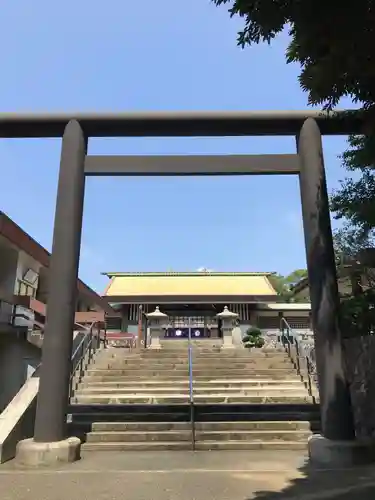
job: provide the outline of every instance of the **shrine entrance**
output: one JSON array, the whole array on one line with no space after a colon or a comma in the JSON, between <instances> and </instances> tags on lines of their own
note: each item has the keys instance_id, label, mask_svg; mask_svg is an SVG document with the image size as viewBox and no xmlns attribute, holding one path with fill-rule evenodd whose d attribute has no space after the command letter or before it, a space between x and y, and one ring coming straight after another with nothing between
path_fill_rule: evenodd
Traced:
<instances>
[{"instance_id":1,"label":"shrine entrance","mask_svg":"<svg viewBox=\"0 0 375 500\"><path fill-rule=\"evenodd\" d=\"M0 137L24 138L29 137L62 137L62 147L49 278L52 285L48 297L46 323L35 425L34 438L35 443L57 442L66 439L66 414L69 397L72 343L81 237L85 183L85 176L126 176L295 174L299 176L313 327L320 398L322 433L325 438L338 442L355 440L355 434L348 382L346 378L339 318L339 301L321 135L346 135L363 133L363 118L360 113L343 111L330 114L315 110L277 112L171 112L107 114L42 115L0 114ZM297 139L297 153L256 155L104 156L87 154L89 137L183 137L274 136L290 135ZM206 304L213 299L205 296Z\"/></svg>"}]
</instances>

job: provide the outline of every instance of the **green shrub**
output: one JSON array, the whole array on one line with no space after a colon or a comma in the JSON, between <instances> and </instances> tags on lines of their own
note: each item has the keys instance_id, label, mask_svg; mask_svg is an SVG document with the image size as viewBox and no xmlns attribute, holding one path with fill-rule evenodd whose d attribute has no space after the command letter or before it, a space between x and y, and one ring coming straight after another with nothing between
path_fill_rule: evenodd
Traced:
<instances>
[{"instance_id":1,"label":"green shrub","mask_svg":"<svg viewBox=\"0 0 375 500\"><path fill-rule=\"evenodd\" d=\"M244 338L243 336L243 341L244 345L246 348L250 348L254 347L259 348L263 346L265 342L262 336L262 332L259 328L255 327L250 327L246 332Z\"/></svg>"}]
</instances>

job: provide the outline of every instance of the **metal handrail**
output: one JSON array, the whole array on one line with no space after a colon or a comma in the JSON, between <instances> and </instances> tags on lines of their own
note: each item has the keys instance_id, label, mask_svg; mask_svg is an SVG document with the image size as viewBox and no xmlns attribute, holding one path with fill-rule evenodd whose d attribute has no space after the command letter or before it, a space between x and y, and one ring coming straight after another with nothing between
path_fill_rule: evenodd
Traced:
<instances>
[{"instance_id":1,"label":"metal handrail","mask_svg":"<svg viewBox=\"0 0 375 500\"><path fill-rule=\"evenodd\" d=\"M91 360L98 347L100 346L100 327L98 330L97 340L97 344L93 343L94 336L93 331L93 327L96 324L100 324L100 322L93 322L89 328L79 324L78 326L82 326L83 330L86 330L86 333L73 353L71 357L71 366L70 385L69 392L72 396L72 385L74 377L79 366L80 369L80 381L83 374L83 361L86 355L88 350L90 350L89 356L90 360ZM33 373L31 377L38 377L42 364L43 363L39 363ZM77 358L80 353L80 356L77 360ZM83 346L86 345L86 348Z\"/></svg>"},{"instance_id":2,"label":"metal handrail","mask_svg":"<svg viewBox=\"0 0 375 500\"><path fill-rule=\"evenodd\" d=\"M195 451L195 445L196 441L195 436L195 412L194 403L193 380L193 360L192 351L191 338L190 317L189 320L189 326L188 349L188 362L189 384L189 394L190 416L191 431L192 439L192 450Z\"/></svg>"},{"instance_id":3,"label":"metal handrail","mask_svg":"<svg viewBox=\"0 0 375 500\"><path fill-rule=\"evenodd\" d=\"M73 383L78 371L78 379L75 385L78 385L81 381L85 370L91 361L93 356L100 345L101 340L100 333L100 322L93 322L88 329L82 325L81 326L86 330L87 330L71 357L71 369L69 395L72 397L74 393ZM95 326L97 326L97 332L93 331Z\"/></svg>"},{"instance_id":4,"label":"metal handrail","mask_svg":"<svg viewBox=\"0 0 375 500\"><path fill-rule=\"evenodd\" d=\"M300 358L305 358L308 379L307 381L308 387L307 387L309 395L315 399L313 392L313 381L317 386L317 381L315 377L316 371L316 366L314 361L308 353L304 352L302 356L300 346L297 336L293 330L285 319L286 318L281 318L280 326L281 340L283 345L286 350L290 359L295 362L298 375L299 375L303 381L303 375L301 372ZM291 351L293 343L294 344L296 351L296 360L294 360ZM287 335L285 335L285 328L287 331ZM290 337L294 340L292 344Z\"/></svg>"}]
</instances>

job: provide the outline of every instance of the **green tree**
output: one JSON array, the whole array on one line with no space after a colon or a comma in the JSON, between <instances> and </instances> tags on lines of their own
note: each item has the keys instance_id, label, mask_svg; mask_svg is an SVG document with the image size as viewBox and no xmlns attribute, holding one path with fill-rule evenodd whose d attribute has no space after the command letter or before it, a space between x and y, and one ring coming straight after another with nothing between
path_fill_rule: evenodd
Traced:
<instances>
[{"instance_id":1,"label":"green tree","mask_svg":"<svg viewBox=\"0 0 375 500\"><path fill-rule=\"evenodd\" d=\"M265 341L262 336L262 330L256 327L250 327L246 332L244 337L243 338L243 342L245 347L250 348L254 347L261 348L265 343Z\"/></svg>"},{"instance_id":2,"label":"green tree","mask_svg":"<svg viewBox=\"0 0 375 500\"><path fill-rule=\"evenodd\" d=\"M355 259L365 250L373 246L373 241L370 235L364 235L361 229L356 226L347 223L333 233L333 243L337 265L345 264Z\"/></svg>"},{"instance_id":3,"label":"green tree","mask_svg":"<svg viewBox=\"0 0 375 500\"><path fill-rule=\"evenodd\" d=\"M307 269L298 269L286 276L276 273L270 276L270 281L277 293L283 301L289 302L293 296L292 287L296 284L302 279L307 277Z\"/></svg>"},{"instance_id":4,"label":"green tree","mask_svg":"<svg viewBox=\"0 0 375 500\"><path fill-rule=\"evenodd\" d=\"M331 197L331 208L335 215L336 219L342 219L347 222L344 226L344 228L339 234L341 242L346 242L346 247L350 246L355 251L365 246L372 246L374 238L375 218L375 161L375 137L371 136L366 137L362 136L350 136L349 141L350 149L342 155L342 164L347 171L356 175L357 179L347 178L342 181L340 188L334 191Z\"/></svg>"},{"instance_id":5,"label":"green tree","mask_svg":"<svg viewBox=\"0 0 375 500\"><path fill-rule=\"evenodd\" d=\"M375 159L375 0L358 0L354 2L342 2L330 0L211 0L217 5L228 5L230 16L238 16L244 20L243 28L238 34L237 42L242 48L248 45L265 42L270 44L284 29L288 29L291 41L287 49L286 58L287 62L298 62L302 68L299 78L302 89L308 93L308 104L320 106L327 110L334 110L343 97L348 97L360 107L363 118L363 136L349 136L349 149L342 156L343 165L349 171L359 173L359 179L345 179L338 190L332 195L332 209L336 214L336 218L343 219L349 222L360 242L372 237L375 226L375 179L374 175Z\"/></svg>"}]
</instances>

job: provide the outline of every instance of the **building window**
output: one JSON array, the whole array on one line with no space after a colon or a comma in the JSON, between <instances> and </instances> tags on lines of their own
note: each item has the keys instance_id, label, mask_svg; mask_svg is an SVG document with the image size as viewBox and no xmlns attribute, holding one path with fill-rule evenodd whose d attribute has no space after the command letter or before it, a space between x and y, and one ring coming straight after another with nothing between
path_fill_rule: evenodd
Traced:
<instances>
[{"instance_id":1,"label":"building window","mask_svg":"<svg viewBox=\"0 0 375 500\"><path fill-rule=\"evenodd\" d=\"M310 317L308 316L300 316L296 317L290 316L291 317L286 316L285 318L291 328L296 330L300 329L303 330L307 329L311 329L311 324Z\"/></svg>"},{"instance_id":2,"label":"building window","mask_svg":"<svg viewBox=\"0 0 375 500\"><path fill-rule=\"evenodd\" d=\"M120 331L121 331L122 323L122 318L120 317L107 317L106 320L106 329L110 331L115 331L113 330Z\"/></svg>"},{"instance_id":3,"label":"building window","mask_svg":"<svg viewBox=\"0 0 375 500\"><path fill-rule=\"evenodd\" d=\"M189 327L189 326L199 328L199 327L203 328L205 325L205 317L203 316L176 316L172 318L173 327L176 328L184 328ZM190 318L190 322L189 324L189 320Z\"/></svg>"},{"instance_id":4,"label":"building window","mask_svg":"<svg viewBox=\"0 0 375 500\"><path fill-rule=\"evenodd\" d=\"M268 329L279 329L280 327L280 320L278 316L258 316L257 323L258 328L267 330Z\"/></svg>"},{"instance_id":5,"label":"building window","mask_svg":"<svg viewBox=\"0 0 375 500\"><path fill-rule=\"evenodd\" d=\"M36 288L35 288L28 283L22 280L18 280L18 287L17 295L24 296L28 296L34 298L35 298L36 294Z\"/></svg>"}]
</instances>

